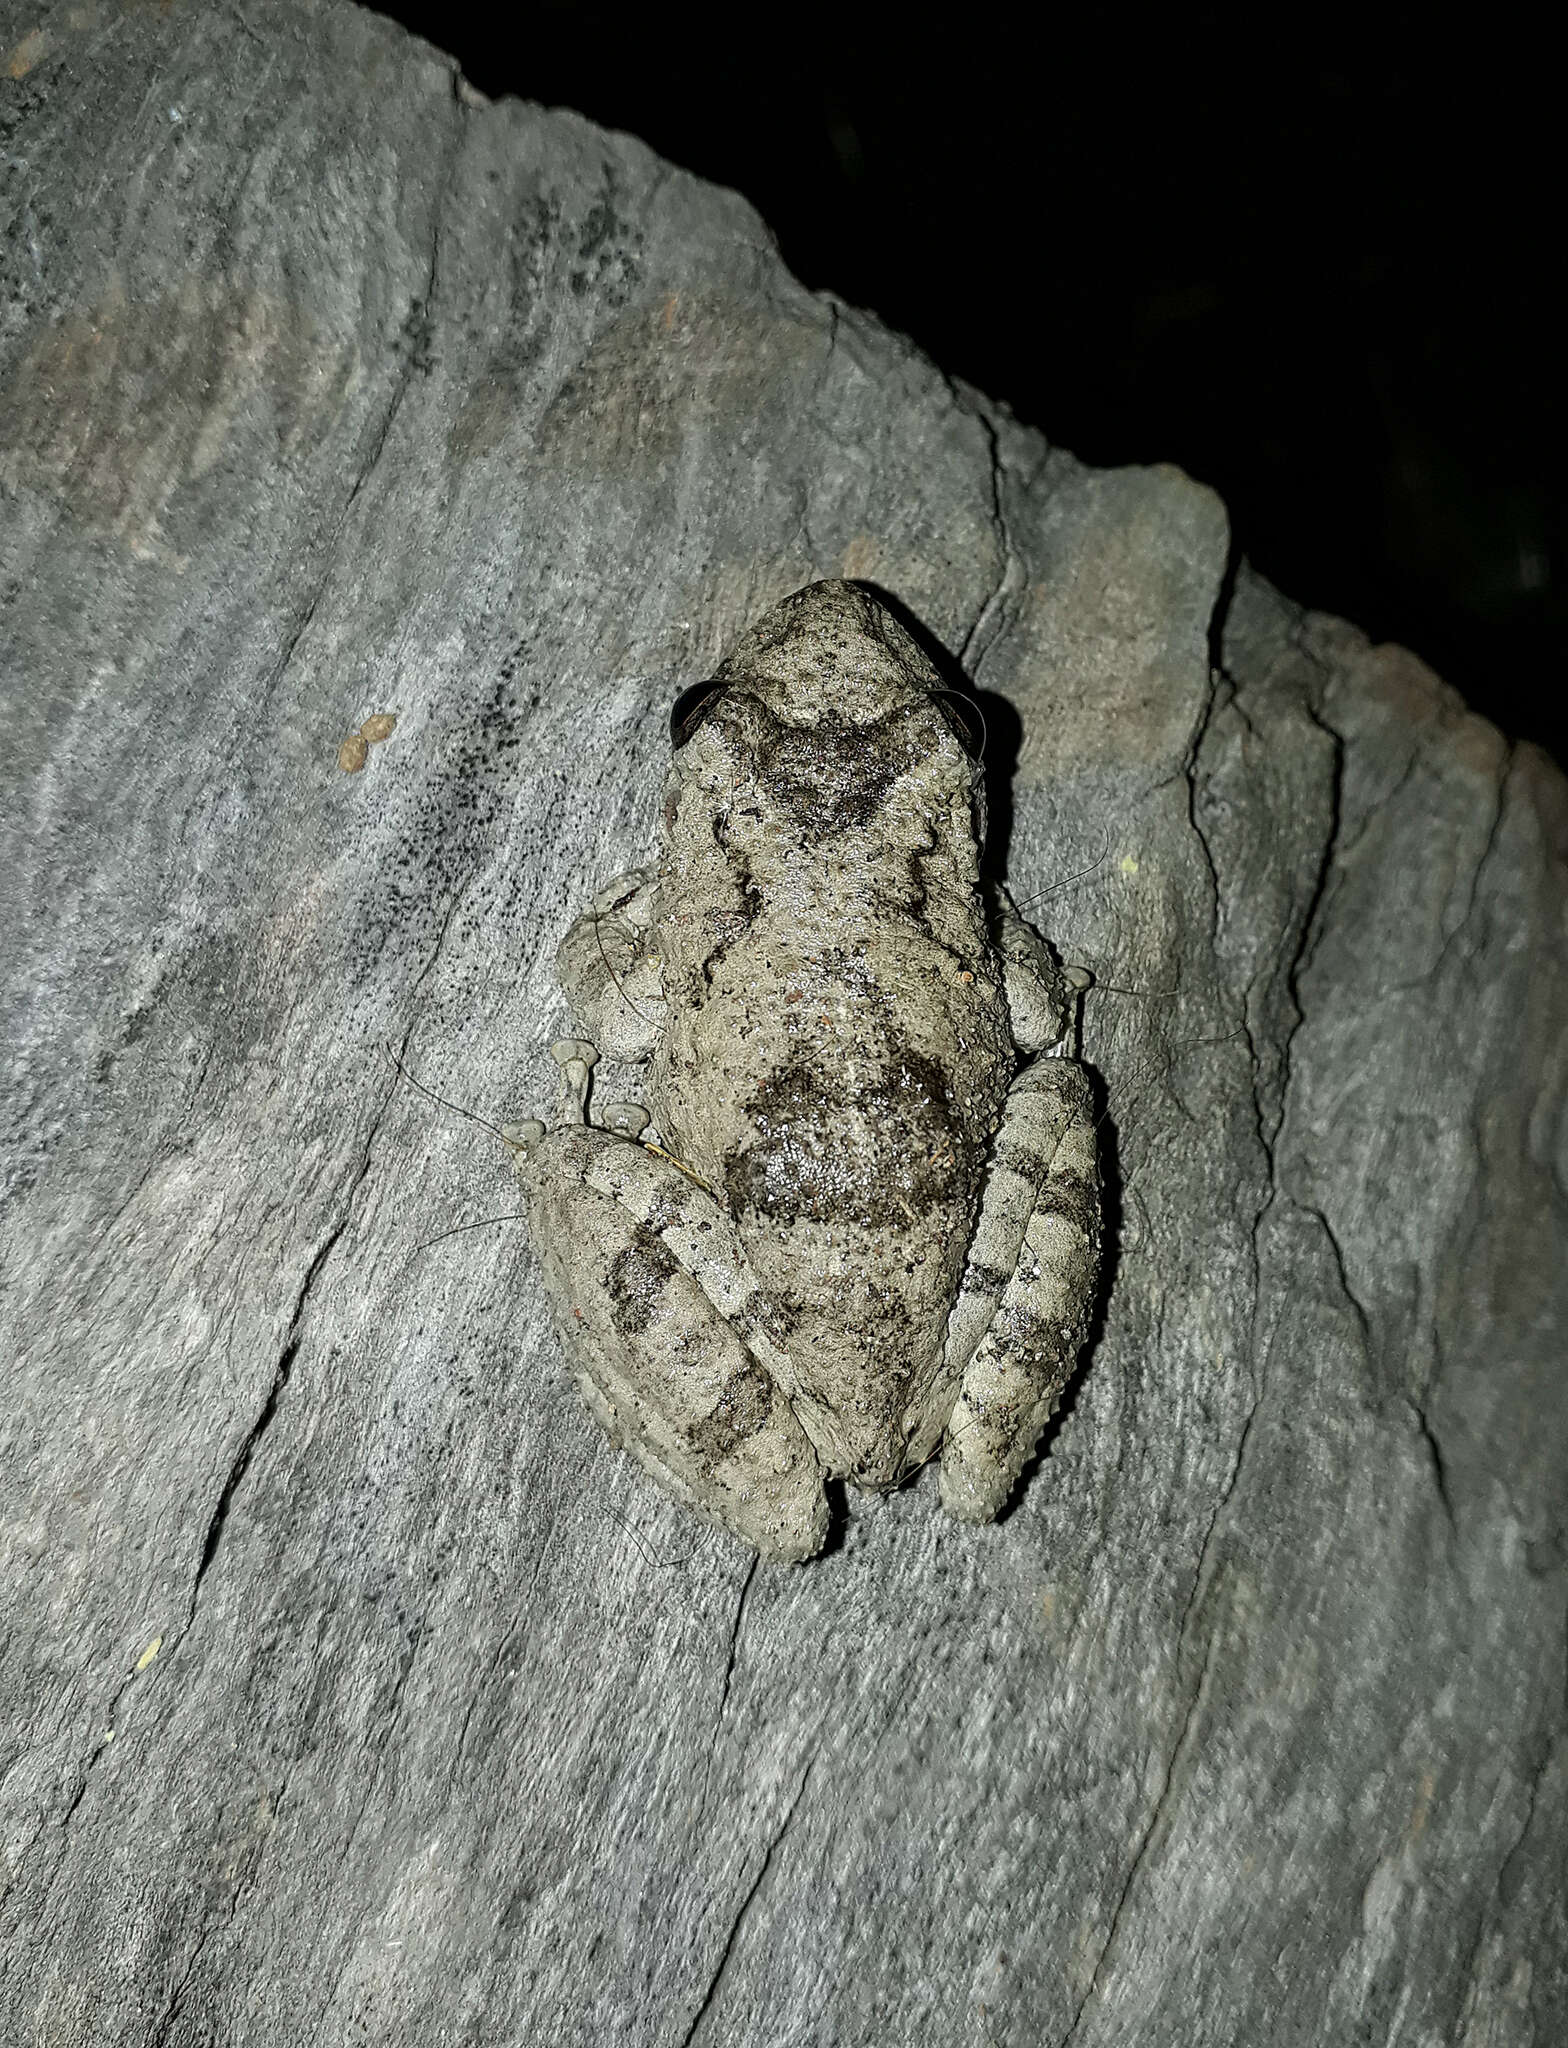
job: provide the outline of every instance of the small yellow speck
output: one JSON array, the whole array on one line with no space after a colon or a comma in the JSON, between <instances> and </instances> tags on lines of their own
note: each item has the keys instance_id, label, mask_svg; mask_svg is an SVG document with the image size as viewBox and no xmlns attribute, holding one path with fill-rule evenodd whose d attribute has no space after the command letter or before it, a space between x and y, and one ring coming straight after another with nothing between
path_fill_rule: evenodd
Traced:
<instances>
[{"instance_id":1,"label":"small yellow speck","mask_svg":"<svg viewBox=\"0 0 1568 2048\"><path fill-rule=\"evenodd\" d=\"M1120 864L1121 873L1131 876L1139 873L1139 863L1133 855L1129 854L1123 857Z\"/></svg>"},{"instance_id":2,"label":"small yellow speck","mask_svg":"<svg viewBox=\"0 0 1568 2048\"><path fill-rule=\"evenodd\" d=\"M338 752L338 766L346 773L356 773L363 769L368 757L368 744L357 731L344 740Z\"/></svg>"},{"instance_id":3,"label":"small yellow speck","mask_svg":"<svg viewBox=\"0 0 1568 2048\"><path fill-rule=\"evenodd\" d=\"M157 1657L161 1649L163 1639L161 1634L152 1639L142 1653L134 1669L139 1673L145 1670Z\"/></svg>"},{"instance_id":4,"label":"small yellow speck","mask_svg":"<svg viewBox=\"0 0 1568 2048\"><path fill-rule=\"evenodd\" d=\"M397 714L389 712L378 712L365 720L359 729L360 734L367 742L374 744L385 740L391 735L397 725Z\"/></svg>"}]
</instances>

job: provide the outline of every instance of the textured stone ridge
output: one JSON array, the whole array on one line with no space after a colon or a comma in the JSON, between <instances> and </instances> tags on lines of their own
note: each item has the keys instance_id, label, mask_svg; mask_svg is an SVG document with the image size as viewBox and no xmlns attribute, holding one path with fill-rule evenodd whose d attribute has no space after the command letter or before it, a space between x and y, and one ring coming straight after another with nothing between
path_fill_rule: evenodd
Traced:
<instances>
[{"instance_id":1,"label":"textured stone ridge","mask_svg":"<svg viewBox=\"0 0 1568 2048\"><path fill-rule=\"evenodd\" d=\"M568 114L477 100L438 54L345 4L109 9L9 10L0 96L0 607L7 732L0 950L7 1060L0 1502L0 2038L33 2044L565 2043L1540 2043L1568 2038L1564 1680L1568 800L1555 769L1474 717L1412 657L1298 610L1228 559L1223 508L1171 469L1090 473L858 314L796 287L747 206ZM670 703L771 602L831 575L870 579L968 670L993 733L993 842L1022 904L1100 983L1085 1011L1115 1198L1111 1284L1087 1366L1013 1512L987 1531L933 1513L933 1479L853 1515L809 1572L771 1573L688 1521L607 1444L565 1380L529 1249L514 1212L503 1148L400 1082L385 1047L432 1089L501 1123L553 1101L551 953L587 891L650 847ZM345 773L343 738L385 713L397 724Z\"/></svg>"}]
</instances>

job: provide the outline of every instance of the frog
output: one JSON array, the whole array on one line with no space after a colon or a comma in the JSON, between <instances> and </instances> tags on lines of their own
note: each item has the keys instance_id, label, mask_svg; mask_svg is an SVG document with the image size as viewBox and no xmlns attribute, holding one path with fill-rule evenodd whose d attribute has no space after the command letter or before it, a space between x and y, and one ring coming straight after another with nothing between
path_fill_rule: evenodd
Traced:
<instances>
[{"instance_id":1,"label":"frog","mask_svg":"<svg viewBox=\"0 0 1568 2048\"><path fill-rule=\"evenodd\" d=\"M675 699L655 860L608 881L560 942L555 965L578 1031L553 1045L567 1103L563 1122L507 1125L530 1234L569 1363L592 1415L678 1502L777 1565L812 1559L828 1540L830 1483L884 1496L940 1457L939 1506L963 1523L1000 1517L1075 1371L1097 1299L1103 1208L1091 1078L1073 1051L1085 972L1067 968L981 866L986 827L983 719L879 591L839 578L799 588L750 626L714 671ZM596 1107L590 1074L600 1057L642 1065L644 1103Z\"/></svg>"}]
</instances>

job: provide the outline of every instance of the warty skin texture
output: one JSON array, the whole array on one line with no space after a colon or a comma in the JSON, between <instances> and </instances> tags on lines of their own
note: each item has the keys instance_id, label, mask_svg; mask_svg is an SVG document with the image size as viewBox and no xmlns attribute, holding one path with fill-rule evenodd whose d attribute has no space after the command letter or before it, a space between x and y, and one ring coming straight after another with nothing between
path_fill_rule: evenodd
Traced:
<instances>
[{"instance_id":1,"label":"warty skin texture","mask_svg":"<svg viewBox=\"0 0 1568 2048\"><path fill-rule=\"evenodd\" d=\"M850 585L820 585L781 606L739 644L717 676L725 686L668 771L656 917L669 1018L648 1079L649 1106L676 1153L727 1199L753 1269L779 1312L784 1340L819 1418L813 1434L835 1471L883 1488L929 1454L928 1409L952 1395L938 1380L945 1327L975 1216L983 1157L1016 1062L1000 971L980 901L975 789L981 777L932 695L942 681L897 621Z\"/></svg>"},{"instance_id":2,"label":"warty skin texture","mask_svg":"<svg viewBox=\"0 0 1568 2048\"><path fill-rule=\"evenodd\" d=\"M617 1117L526 1138L519 1157L547 1283L586 1399L607 1430L690 1507L780 1560L810 1555L826 1533L825 1477L886 1490L944 1446L943 1506L970 1521L998 1513L1073 1367L1094 1293L1100 1230L1088 1083L1071 1060L1043 1056L1019 1071L1019 1053L1062 1052L1072 1001L1060 969L1004 896L981 887L984 786L972 748L979 722L884 605L854 584L825 582L794 594L743 637L711 682L679 703L655 864L611 882L562 943L557 966L590 1040L558 1047L581 1116L594 1044L649 1063L645 1093L658 1144L637 1143Z\"/></svg>"}]
</instances>

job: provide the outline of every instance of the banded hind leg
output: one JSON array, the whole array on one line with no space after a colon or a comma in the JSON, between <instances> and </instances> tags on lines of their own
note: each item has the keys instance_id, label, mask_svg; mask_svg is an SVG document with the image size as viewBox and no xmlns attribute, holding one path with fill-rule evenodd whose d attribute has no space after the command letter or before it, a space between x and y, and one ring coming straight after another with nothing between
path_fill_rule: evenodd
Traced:
<instances>
[{"instance_id":1,"label":"banded hind leg","mask_svg":"<svg viewBox=\"0 0 1568 2048\"><path fill-rule=\"evenodd\" d=\"M768 1562L796 1562L821 1548L828 1522L822 1467L790 1404L794 1375L769 1329L769 1313L727 1211L669 1156L620 1132L635 1125L612 1110L601 1129L581 1120L547 1133L538 1122L506 1128L527 1197L530 1228L567 1354L591 1411L609 1435L689 1509L756 1547ZM577 1118L586 1117L587 1048L567 1040L557 1047Z\"/></svg>"},{"instance_id":2,"label":"banded hind leg","mask_svg":"<svg viewBox=\"0 0 1568 2048\"><path fill-rule=\"evenodd\" d=\"M994 1147L969 1260L948 1325L947 1366L960 1382L942 1448L941 1501L946 1511L968 1522L989 1522L1001 1511L1072 1374L1092 1316L1098 1283L1101 1216L1092 1093L1084 1069L1069 1059L1042 1056L1023 1069L1012 1084Z\"/></svg>"}]
</instances>

